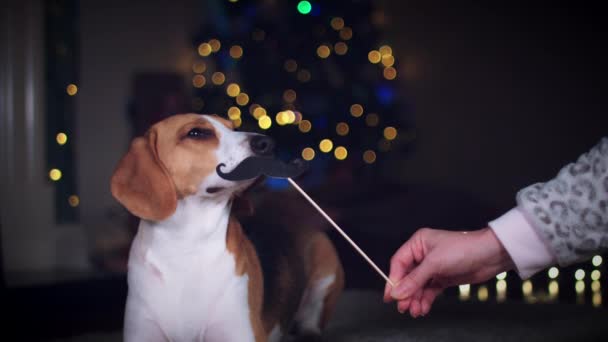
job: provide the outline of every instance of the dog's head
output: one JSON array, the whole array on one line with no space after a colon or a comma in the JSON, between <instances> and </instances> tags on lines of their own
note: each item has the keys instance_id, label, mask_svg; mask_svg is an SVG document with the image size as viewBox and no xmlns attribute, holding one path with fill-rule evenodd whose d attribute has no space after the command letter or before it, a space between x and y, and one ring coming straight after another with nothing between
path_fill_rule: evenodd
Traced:
<instances>
[{"instance_id":1,"label":"dog's head","mask_svg":"<svg viewBox=\"0 0 608 342\"><path fill-rule=\"evenodd\" d=\"M166 219L175 212L178 200L190 196L197 196L203 199L210 199L234 195L251 185L256 178L220 177L236 170L242 162L260 157L267 159L273 154L274 144L271 138L264 135L234 131L231 122L217 116L192 114L183 114L170 117L152 126L143 137L138 137L134 139L127 154L121 159L111 179L111 191L114 197L133 214L144 219L156 221ZM220 167L225 173L219 172Z\"/></svg>"}]
</instances>

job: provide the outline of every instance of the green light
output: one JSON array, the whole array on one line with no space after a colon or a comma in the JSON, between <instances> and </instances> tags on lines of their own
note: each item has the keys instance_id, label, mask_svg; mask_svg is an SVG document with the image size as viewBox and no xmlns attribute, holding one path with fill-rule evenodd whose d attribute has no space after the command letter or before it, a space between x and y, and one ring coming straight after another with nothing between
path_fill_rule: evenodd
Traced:
<instances>
[{"instance_id":1,"label":"green light","mask_svg":"<svg viewBox=\"0 0 608 342\"><path fill-rule=\"evenodd\" d=\"M297 6L297 9L300 13L305 15L310 13L312 8L312 6L310 2L308 1L300 1Z\"/></svg>"}]
</instances>

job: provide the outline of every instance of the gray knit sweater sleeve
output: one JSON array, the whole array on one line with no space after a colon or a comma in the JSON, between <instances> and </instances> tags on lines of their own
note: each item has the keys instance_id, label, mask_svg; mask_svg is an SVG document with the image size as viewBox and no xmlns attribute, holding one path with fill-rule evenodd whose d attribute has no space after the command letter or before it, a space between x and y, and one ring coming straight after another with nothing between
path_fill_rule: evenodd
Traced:
<instances>
[{"instance_id":1,"label":"gray knit sweater sleeve","mask_svg":"<svg viewBox=\"0 0 608 342\"><path fill-rule=\"evenodd\" d=\"M537 232L545 241L556 257L559 265L564 266L587 259L591 255L595 253L599 254L608 249L608 137L605 137L587 153L583 154L577 161L564 167L554 179L548 182L535 184L521 190L517 195L518 206L528 220Z\"/></svg>"}]
</instances>

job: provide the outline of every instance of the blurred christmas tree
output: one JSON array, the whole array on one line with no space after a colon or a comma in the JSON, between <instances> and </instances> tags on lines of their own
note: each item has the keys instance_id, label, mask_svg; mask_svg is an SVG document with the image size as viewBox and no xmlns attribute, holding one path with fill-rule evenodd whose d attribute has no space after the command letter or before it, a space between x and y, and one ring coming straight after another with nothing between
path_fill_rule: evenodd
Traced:
<instances>
[{"instance_id":1,"label":"blurred christmas tree","mask_svg":"<svg viewBox=\"0 0 608 342\"><path fill-rule=\"evenodd\" d=\"M389 162L388 154L395 153L401 158L412 142L414 135L410 119L410 112L399 88L396 60L388 43L383 41L380 33L385 16L369 0L311 1L272 1L216 0L205 2L206 20L194 37L193 46L197 57L192 69L193 111L203 113L215 113L229 117L236 126L248 131L263 131L277 139L279 156L285 159L301 157L312 162L313 175L306 180L316 183L325 182L327 177L356 179L379 176L379 168Z\"/></svg>"}]
</instances>

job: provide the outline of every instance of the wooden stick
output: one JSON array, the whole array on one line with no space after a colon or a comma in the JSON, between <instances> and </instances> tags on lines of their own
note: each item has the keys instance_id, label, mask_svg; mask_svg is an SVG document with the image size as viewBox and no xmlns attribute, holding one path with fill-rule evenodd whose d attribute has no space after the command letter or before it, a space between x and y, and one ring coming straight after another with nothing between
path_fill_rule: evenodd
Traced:
<instances>
[{"instance_id":1,"label":"wooden stick","mask_svg":"<svg viewBox=\"0 0 608 342\"><path fill-rule=\"evenodd\" d=\"M359 247L330 217L315 203L301 187L290 178L287 178L291 185L299 191L322 216L345 238L365 260L373 267L375 271L387 281L390 285L394 287L393 283L380 269Z\"/></svg>"}]
</instances>

